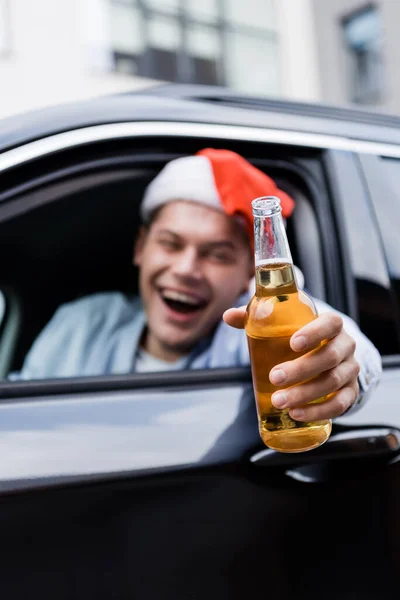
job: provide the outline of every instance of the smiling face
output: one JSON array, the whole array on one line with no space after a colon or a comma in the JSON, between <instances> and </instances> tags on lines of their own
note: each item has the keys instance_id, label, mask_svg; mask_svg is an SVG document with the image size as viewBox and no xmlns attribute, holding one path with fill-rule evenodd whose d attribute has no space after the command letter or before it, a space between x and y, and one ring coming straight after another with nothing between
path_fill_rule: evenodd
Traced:
<instances>
[{"instance_id":1,"label":"smiling face","mask_svg":"<svg viewBox=\"0 0 400 600\"><path fill-rule=\"evenodd\" d=\"M192 202L175 201L167 204L157 213L149 228L142 228L135 248L134 263L140 267L139 288L147 318L148 328L144 343L145 349L151 354L163 360L175 360L191 351L197 342L211 333L227 308L231 307L240 294L247 290L253 271L253 262L248 241L242 228L235 220L221 212Z\"/></svg>"}]
</instances>

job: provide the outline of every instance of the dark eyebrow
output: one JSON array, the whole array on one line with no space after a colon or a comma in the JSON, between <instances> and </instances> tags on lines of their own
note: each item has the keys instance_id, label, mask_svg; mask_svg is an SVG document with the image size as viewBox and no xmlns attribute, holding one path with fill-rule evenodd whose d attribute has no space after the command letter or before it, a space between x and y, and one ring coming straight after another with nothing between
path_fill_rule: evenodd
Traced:
<instances>
[{"instance_id":1,"label":"dark eyebrow","mask_svg":"<svg viewBox=\"0 0 400 600\"><path fill-rule=\"evenodd\" d=\"M161 229L156 232L158 234L165 234L170 235L178 239L181 239L181 236L173 231L166 229Z\"/></svg>"},{"instance_id":2,"label":"dark eyebrow","mask_svg":"<svg viewBox=\"0 0 400 600\"><path fill-rule=\"evenodd\" d=\"M203 244L202 246L206 251L214 250L220 248L226 248L235 251L237 248L234 242L230 240L218 240L220 241L215 241ZM174 231L165 228L157 231L158 235L166 234L171 236L180 241L182 240L182 237Z\"/></svg>"},{"instance_id":3,"label":"dark eyebrow","mask_svg":"<svg viewBox=\"0 0 400 600\"><path fill-rule=\"evenodd\" d=\"M236 246L235 245L232 241L228 240L222 240L220 241L213 242L206 244L204 244L204 246L207 250L211 250L225 247L230 249L232 250L236 250Z\"/></svg>"}]
</instances>

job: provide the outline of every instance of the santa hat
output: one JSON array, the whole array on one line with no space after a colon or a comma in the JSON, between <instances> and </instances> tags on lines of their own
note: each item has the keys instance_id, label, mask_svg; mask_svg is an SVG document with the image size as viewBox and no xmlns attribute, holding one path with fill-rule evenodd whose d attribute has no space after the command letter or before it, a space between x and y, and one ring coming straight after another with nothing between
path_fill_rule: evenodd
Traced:
<instances>
[{"instance_id":1,"label":"santa hat","mask_svg":"<svg viewBox=\"0 0 400 600\"><path fill-rule=\"evenodd\" d=\"M177 159L168 163L154 179L146 189L141 207L141 216L146 223L153 213L167 202L181 200L196 202L224 212L229 215L239 217L245 226L251 240L253 240L253 219L251 201L261 196L277 196L281 202L283 218L289 217L294 208L294 202L292 198L277 187L273 180L238 154L232 151L207 148L199 151L196 155Z\"/></svg>"}]
</instances>

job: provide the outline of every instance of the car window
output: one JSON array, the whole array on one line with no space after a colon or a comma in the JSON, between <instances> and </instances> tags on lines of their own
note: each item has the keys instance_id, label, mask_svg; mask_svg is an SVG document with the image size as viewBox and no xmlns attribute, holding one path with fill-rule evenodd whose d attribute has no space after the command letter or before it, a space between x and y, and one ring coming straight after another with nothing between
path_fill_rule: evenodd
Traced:
<instances>
[{"instance_id":1,"label":"car window","mask_svg":"<svg viewBox=\"0 0 400 600\"><path fill-rule=\"evenodd\" d=\"M386 257L387 267L391 282L391 287L394 298L394 304L398 319L400 323L400 238L399 234L400 212L400 160L391 158L381 157L379 162L382 169L379 173L379 178L375 179L376 184L371 188L373 201L382 241Z\"/></svg>"},{"instance_id":2,"label":"car window","mask_svg":"<svg viewBox=\"0 0 400 600\"><path fill-rule=\"evenodd\" d=\"M356 317L362 331L375 345L382 355L388 356L398 354L400 349L396 326L397 320L397 309L393 300L392 283L388 273L387 263L382 236L377 225L376 215L370 201L374 198L376 189L379 199L382 194L382 170L376 157L367 156L358 157L362 162L366 179L360 179L359 163L351 153L338 152L331 155L331 175L334 182L338 204L337 216L345 233L347 250L345 263L350 267L351 275L348 280L350 285L354 284ZM368 164L364 164L367 158Z\"/></svg>"},{"instance_id":3,"label":"car window","mask_svg":"<svg viewBox=\"0 0 400 600\"><path fill-rule=\"evenodd\" d=\"M138 270L131 260L140 223L139 206L145 189L154 176L155 169L142 166L138 169L111 172L108 177L84 173L40 190L33 205L30 190L18 201L29 209L17 212L13 220L0 209L0 254L9 256L4 277L10 278L10 287L20 306L20 319L13 331L7 359L7 375L11 380L29 380L126 374L132 372L137 358L138 339L143 331L144 315L138 296ZM177 369L201 369L209 367L234 367L249 365L246 338L243 331L229 329L229 339L219 336L210 353L194 351ZM304 269L308 291L320 298L317 288L324 291L324 276L318 242L325 243L329 236L322 237L312 209L314 236L308 235L307 255L315 258L313 271L320 274L320 279L308 277L307 267L310 262L298 250L302 235L289 235L294 258L299 267ZM212 303L212 295L203 297L185 297L185 290L164 290L170 284L163 279L162 293L167 303L183 304L182 315L202 309L204 302ZM213 271L232 268L229 254L225 251L211 253L208 258ZM262 166L273 176L279 174L281 182L291 181L290 161L277 169L273 160ZM140 372L170 371L169 364L158 364L153 358L142 355ZM162 253L175 252L175 243L164 237L161 241ZM301 202L297 201L298 218L305 228L311 215L301 214ZM156 309L160 314L159 288L155 285ZM232 301L232 305L244 288L241 282ZM303 203L311 202L305 187ZM227 357L225 343L233 350ZM290 193L298 200L295 188Z\"/></svg>"},{"instance_id":4,"label":"car window","mask_svg":"<svg viewBox=\"0 0 400 600\"><path fill-rule=\"evenodd\" d=\"M384 239L389 265L390 272L397 284L400 284L400 239L399 235L400 213L400 160L386 158L382 158L382 164L384 168L386 182L390 187L391 194L383 193L378 200L377 207L381 229Z\"/></svg>"}]
</instances>

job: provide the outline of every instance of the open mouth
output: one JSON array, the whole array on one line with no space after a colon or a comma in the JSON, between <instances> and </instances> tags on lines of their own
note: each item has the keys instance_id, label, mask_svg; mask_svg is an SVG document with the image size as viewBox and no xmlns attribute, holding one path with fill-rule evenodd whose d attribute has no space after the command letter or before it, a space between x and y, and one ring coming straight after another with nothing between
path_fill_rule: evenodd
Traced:
<instances>
[{"instance_id":1,"label":"open mouth","mask_svg":"<svg viewBox=\"0 0 400 600\"><path fill-rule=\"evenodd\" d=\"M189 314L194 313L202 309L207 305L207 301L196 298L190 295L172 290L161 290L161 298L169 308L181 314Z\"/></svg>"}]
</instances>

